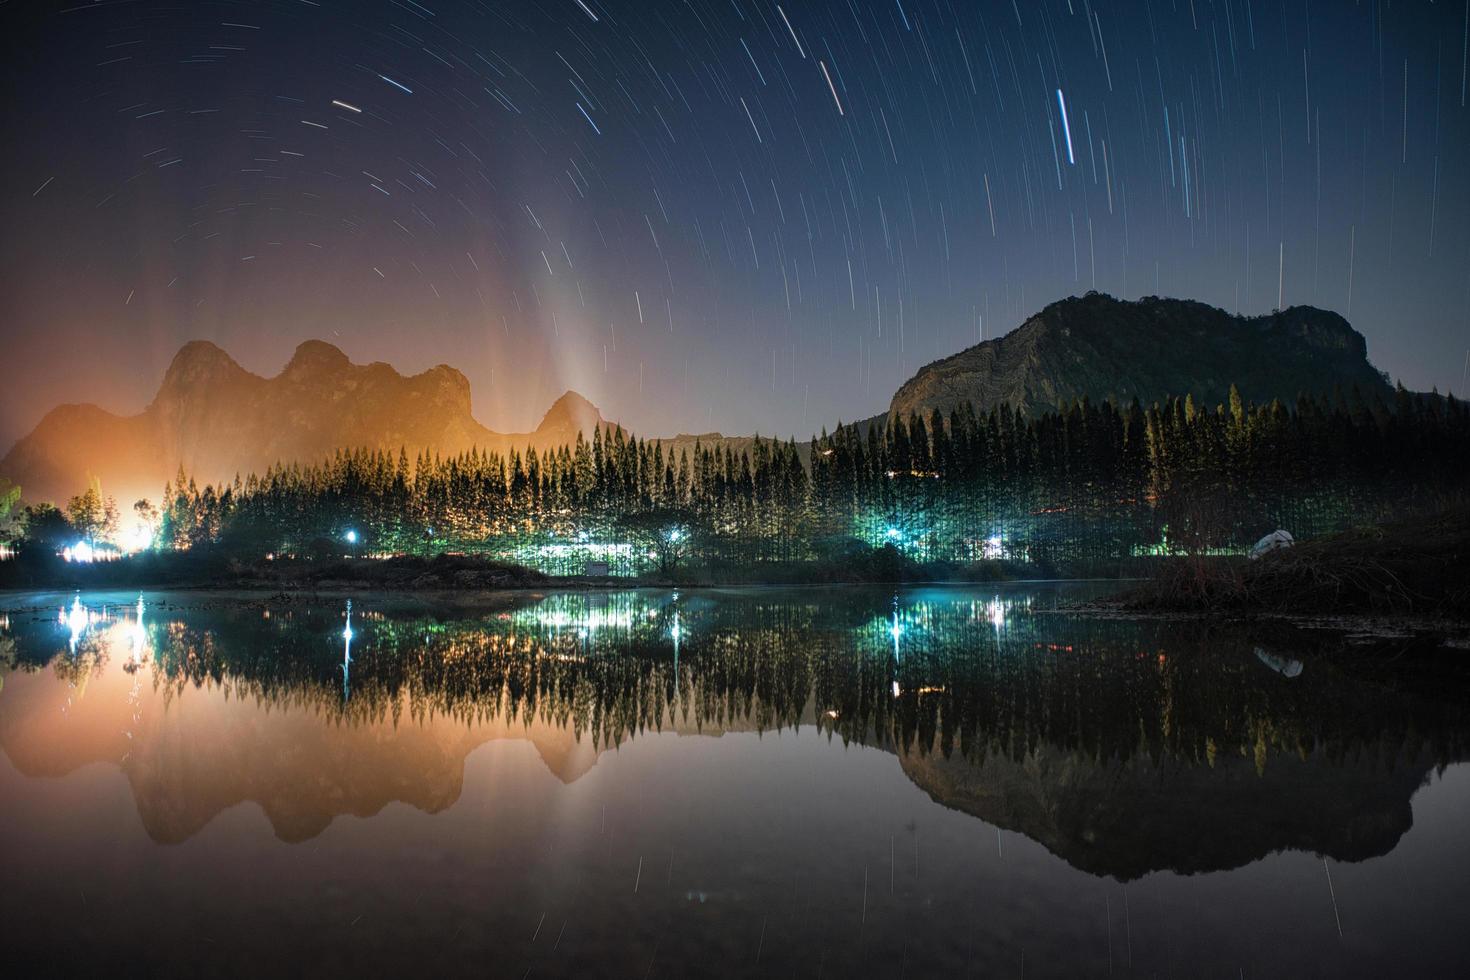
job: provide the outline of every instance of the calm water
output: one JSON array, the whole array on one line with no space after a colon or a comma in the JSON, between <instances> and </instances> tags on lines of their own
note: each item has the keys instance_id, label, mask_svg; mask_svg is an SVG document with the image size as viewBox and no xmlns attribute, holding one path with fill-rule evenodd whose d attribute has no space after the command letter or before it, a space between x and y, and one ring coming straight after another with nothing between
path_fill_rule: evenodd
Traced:
<instances>
[{"instance_id":1,"label":"calm water","mask_svg":"<svg viewBox=\"0 0 1470 980\"><path fill-rule=\"evenodd\" d=\"M300 974L659 977L1465 975L1470 968L1470 772L1465 686L1414 664L1388 667L1331 643L1260 639L1190 624L1087 619L1053 611L1087 586L986 590L645 592L522 599L474 610L371 597L313 602L165 594L0 597L0 833L4 962L27 973Z\"/></svg>"}]
</instances>

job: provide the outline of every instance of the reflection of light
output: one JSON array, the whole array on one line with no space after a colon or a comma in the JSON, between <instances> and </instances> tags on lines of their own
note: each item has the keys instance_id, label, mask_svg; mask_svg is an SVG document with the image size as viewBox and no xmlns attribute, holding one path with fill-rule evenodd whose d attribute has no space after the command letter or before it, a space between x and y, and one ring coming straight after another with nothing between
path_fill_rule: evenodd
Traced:
<instances>
[{"instance_id":1,"label":"reflection of light","mask_svg":"<svg viewBox=\"0 0 1470 980\"><path fill-rule=\"evenodd\" d=\"M131 630L132 650L132 661L140 664L144 659L144 652L147 640L143 617L144 609L144 601L140 594L136 604L136 616Z\"/></svg>"},{"instance_id":2,"label":"reflection of light","mask_svg":"<svg viewBox=\"0 0 1470 980\"><path fill-rule=\"evenodd\" d=\"M80 541L75 544L64 549L62 553L65 560L70 562L89 563L93 561L95 556L94 550L90 544L84 541Z\"/></svg>"},{"instance_id":3,"label":"reflection of light","mask_svg":"<svg viewBox=\"0 0 1470 980\"><path fill-rule=\"evenodd\" d=\"M566 610L535 610L528 618L537 625L554 629L570 628L574 627L583 631L595 631L599 629L629 629L633 626L634 617L632 611L590 608L581 617Z\"/></svg>"},{"instance_id":4,"label":"reflection of light","mask_svg":"<svg viewBox=\"0 0 1470 980\"><path fill-rule=\"evenodd\" d=\"M70 610L63 610L61 617L61 623L68 628L70 635L70 646L71 652L75 653L78 640L90 622L90 615L88 611L80 602L79 595L76 595Z\"/></svg>"},{"instance_id":5,"label":"reflection of light","mask_svg":"<svg viewBox=\"0 0 1470 980\"><path fill-rule=\"evenodd\" d=\"M892 616L892 623L890 627L889 632L893 640L893 654L895 661L899 660L900 655L899 646L899 641L903 632L903 628L899 621L899 615L897 607L897 598L895 597L895 607Z\"/></svg>"},{"instance_id":6,"label":"reflection of light","mask_svg":"<svg viewBox=\"0 0 1470 980\"><path fill-rule=\"evenodd\" d=\"M354 634L351 625L352 602L349 598L346 605L346 622L342 634L344 641L344 657L342 666L343 678L343 698L344 702L350 697L350 665L352 661L350 650L352 639Z\"/></svg>"}]
</instances>

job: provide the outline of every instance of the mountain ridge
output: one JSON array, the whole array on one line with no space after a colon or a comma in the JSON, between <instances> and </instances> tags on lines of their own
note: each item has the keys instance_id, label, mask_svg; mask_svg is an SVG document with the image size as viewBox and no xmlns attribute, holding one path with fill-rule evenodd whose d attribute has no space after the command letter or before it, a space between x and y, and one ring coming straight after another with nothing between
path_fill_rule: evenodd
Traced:
<instances>
[{"instance_id":1,"label":"mountain ridge","mask_svg":"<svg viewBox=\"0 0 1470 980\"><path fill-rule=\"evenodd\" d=\"M153 398L138 415L118 415L91 404L58 405L0 460L0 475L20 486L25 499L63 501L95 480L121 503L156 495L181 466L201 482L220 483L282 463L316 463L347 447L454 455L470 451L550 450L574 442L578 434L618 430L591 401L573 390L558 396L532 432L502 433L483 426L473 415L471 385L463 373L446 363L406 376L385 362L354 364L345 352L323 340L304 340L274 378L253 374L212 341L190 340L174 355ZM1258 317L1242 317L1195 301L1147 297L1133 302L1093 293L1053 302L1007 333L923 366L893 394L888 411L854 423L861 432L898 414L948 412L969 401L981 412L1003 402L1034 415L1078 399L1151 402L1188 393L1204 404L1223 403L1234 383L1245 399L1259 403L1355 385L1366 394L1389 395L1389 381L1368 362L1366 340L1338 314L1301 305ZM716 431L648 439L672 456L701 444L740 453L752 447L754 436L726 436ZM810 447L803 440L797 448L804 460Z\"/></svg>"},{"instance_id":2,"label":"mountain ridge","mask_svg":"<svg viewBox=\"0 0 1470 980\"><path fill-rule=\"evenodd\" d=\"M1014 330L921 367L893 396L888 414L927 414L937 408L945 415L968 400L979 412L1005 402L1033 416L1082 397L1126 403L1136 396L1144 405L1172 396L1192 395L1204 404L1224 404L1233 383L1247 401L1261 403L1331 390L1336 385L1387 394L1391 385L1367 360L1366 339L1337 313L1299 305L1258 317L1238 316L1197 301L1149 297L1127 302L1099 292L1052 302Z\"/></svg>"},{"instance_id":3,"label":"mountain ridge","mask_svg":"<svg viewBox=\"0 0 1470 980\"><path fill-rule=\"evenodd\" d=\"M341 349L320 339L301 342L280 372L269 378L249 371L213 342L197 340L184 344L171 361L153 398L140 413L122 416L85 402L55 407L0 460L0 473L21 487L26 499L60 501L84 489L93 478L122 503L156 495L180 466L203 481L221 482L280 463L318 461L343 448L426 451L450 455L475 448L485 451L547 449L574 441L579 431L588 436L595 427L615 428L587 398L571 390L557 398L536 429L526 433L496 433L473 418L470 383L461 371L444 363L406 376L383 361L355 365Z\"/></svg>"}]
</instances>

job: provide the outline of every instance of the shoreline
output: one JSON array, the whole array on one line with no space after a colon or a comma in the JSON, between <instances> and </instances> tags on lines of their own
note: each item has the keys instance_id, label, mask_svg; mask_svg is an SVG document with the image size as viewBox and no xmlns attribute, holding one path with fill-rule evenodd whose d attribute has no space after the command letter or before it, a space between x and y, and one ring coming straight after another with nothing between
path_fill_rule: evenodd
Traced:
<instances>
[{"instance_id":1,"label":"shoreline","mask_svg":"<svg viewBox=\"0 0 1470 980\"><path fill-rule=\"evenodd\" d=\"M1303 630L1337 633L1350 644L1369 644L1399 640L1420 641L1437 638L1445 648L1470 650L1470 619L1431 614L1416 615L1393 611L1355 612L1314 609L1295 611L1276 609L1150 609L1127 605L1115 595L1040 612L1053 614L1060 613L1101 620L1144 620L1166 622L1188 622L1225 627L1284 625Z\"/></svg>"},{"instance_id":2,"label":"shoreline","mask_svg":"<svg viewBox=\"0 0 1470 980\"><path fill-rule=\"evenodd\" d=\"M825 582L687 583L592 579L553 579L545 584L480 588L406 588L372 583L333 580L316 583L248 583L56 585L0 588L0 614L37 614L79 594L124 597L153 593L164 606L237 604L242 606L343 601L366 598L389 602L457 609L500 609L533 603L552 595L639 592L741 593L755 592L964 590L968 591L1003 590L1041 586L1077 586L1136 583L1146 579L1094 577L1017 578L990 582L953 580L874 582ZM1128 591L1121 591L1086 599L1065 600L1055 607L1035 609L1036 614L1106 620L1189 622L1225 628L1275 626L1333 634L1353 646L1407 641L1418 644L1431 639L1447 649L1470 651L1470 619L1431 614L1416 615L1397 611L1350 611L1323 609L1230 608L1194 609L1141 607L1127 602Z\"/></svg>"},{"instance_id":3,"label":"shoreline","mask_svg":"<svg viewBox=\"0 0 1470 980\"><path fill-rule=\"evenodd\" d=\"M316 588L310 585L248 584L46 586L0 589L0 613L31 612L78 594L133 596L145 593L249 604L275 599L283 602L345 600L367 596L396 601L420 601L434 604L492 608L523 600L536 600L555 594L579 593L668 592L716 593L727 592L845 590L888 591L929 589L1002 590L1041 585L1067 586L1127 580L1088 577L1080 578L1041 578L983 582L958 580L826 583L792 583L774 582L730 584L584 580L556 581L543 586L455 589L407 589L365 584L334 583ZM28 600L17 606L15 600Z\"/></svg>"}]
</instances>

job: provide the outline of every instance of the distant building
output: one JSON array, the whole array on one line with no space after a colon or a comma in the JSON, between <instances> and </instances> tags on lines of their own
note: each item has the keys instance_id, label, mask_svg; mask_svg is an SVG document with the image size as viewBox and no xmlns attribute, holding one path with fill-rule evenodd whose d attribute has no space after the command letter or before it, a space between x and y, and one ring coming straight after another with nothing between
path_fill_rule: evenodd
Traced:
<instances>
[{"instance_id":1,"label":"distant building","mask_svg":"<svg viewBox=\"0 0 1470 980\"><path fill-rule=\"evenodd\" d=\"M584 568L584 575L587 577L604 577L610 575L608 561L586 561Z\"/></svg>"}]
</instances>

